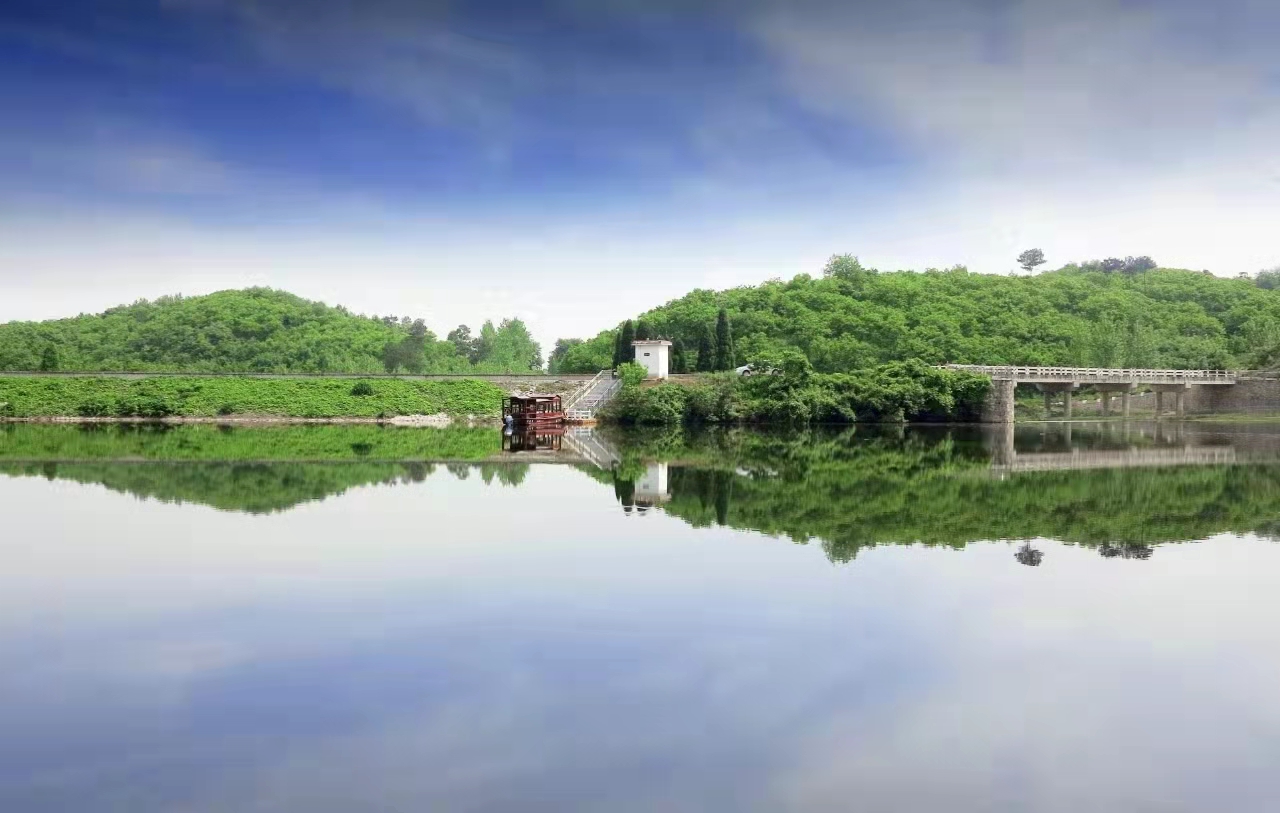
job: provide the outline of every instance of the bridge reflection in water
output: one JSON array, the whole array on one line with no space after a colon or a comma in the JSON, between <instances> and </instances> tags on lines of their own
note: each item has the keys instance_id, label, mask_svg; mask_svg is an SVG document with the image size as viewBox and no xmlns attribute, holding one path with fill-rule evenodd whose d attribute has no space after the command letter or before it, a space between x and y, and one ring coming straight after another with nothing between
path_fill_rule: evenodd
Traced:
<instances>
[{"instance_id":1,"label":"bridge reflection in water","mask_svg":"<svg viewBox=\"0 0 1280 813\"><path fill-rule=\"evenodd\" d=\"M1222 465L1280 459L1280 436L1271 432L1257 433L1179 422L1127 422L1121 425L1100 421L1069 424L1025 424L988 427L984 433L984 443L991 452L991 472L997 475L1021 472L1199 465Z\"/></svg>"},{"instance_id":2,"label":"bridge reflection in water","mask_svg":"<svg viewBox=\"0 0 1280 813\"><path fill-rule=\"evenodd\" d=\"M942 428L935 426L902 427L898 430L905 438L918 432L934 438L940 432L954 432L972 442L980 434L982 446L990 457L990 471L996 475L1042 471L1204 465L1223 465L1280 460L1280 426L1233 426L1217 424L1159 421L1094 422L1014 424ZM628 434L577 425L563 430L563 448L557 435L553 446L544 438L508 441L503 447L511 451L555 449L568 461L588 463L608 472L622 461L629 444ZM657 463L640 454L636 462ZM883 429L868 430L867 434L884 435ZM861 440L865 434L858 430L854 436Z\"/></svg>"}]
</instances>

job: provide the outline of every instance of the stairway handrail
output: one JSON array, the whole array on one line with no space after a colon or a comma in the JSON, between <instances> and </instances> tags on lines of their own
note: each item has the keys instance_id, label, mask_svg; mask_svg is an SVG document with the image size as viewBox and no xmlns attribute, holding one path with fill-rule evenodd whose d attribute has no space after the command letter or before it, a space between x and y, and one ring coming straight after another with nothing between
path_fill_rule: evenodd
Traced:
<instances>
[{"instance_id":1,"label":"stairway handrail","mask_svg":"<svg viewBox=\"0 0 1280 813\"><path fill-rule=\"evenodd\" d=\"M562 406L562 410L567 412L571 409L588 393L593 390L595 386L608 370L601 370L583 386L577 389Z\"/></svg>"}]
</instances>

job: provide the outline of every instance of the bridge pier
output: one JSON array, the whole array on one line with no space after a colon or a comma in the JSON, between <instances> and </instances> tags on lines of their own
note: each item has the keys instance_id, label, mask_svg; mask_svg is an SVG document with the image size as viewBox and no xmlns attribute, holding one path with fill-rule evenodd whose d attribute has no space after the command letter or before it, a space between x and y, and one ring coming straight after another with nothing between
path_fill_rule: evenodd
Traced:
<instances>
[{"instance_id":1,"label":"bridge pier","mask_svg":"<svg viewBox=\"0 0 1280 813\"><path fill-rule=\"evenodd\" d=\"M1099 391L1102 417L1110 417L1110 402L1112 394L1119 393L1122 399L1122 411L1123 417L1128 418L1130 414L1130 396L1136 386L1132 383L1096 383L1092 385Z\"/></svg>"},{"instance_id":2,"label":"bridge pier","mask_svg":"<svg viewBox=\"0 0 1280 813\"><path fill-rule=\"evenodd\" d=\"M1155 416L1157 420L1165 414L1166 394L1173 397L1173 410L1177 418L1185 417L1186 396L1189 386L1185 383L1177 383L1175 384L1152 384L1151 388L1156 392L1156 407Z\"/></svg>"},{"instance_id":3,"label":"bridge pier","mask_svg":"<svg viewBox=\"0 0 1280 813\"><path fill-rule=\"evenodd\" d=\"M1077 385L1073 382L1055 382L1053 383L1037 383L1037 387L1044 394L1045 412L1045 418L1049 417L1052 411L1052 396L1056 393L1062 393L1062 416L1066 419L1072 418L1072 393Z\"/></svg>"}]
</instances>

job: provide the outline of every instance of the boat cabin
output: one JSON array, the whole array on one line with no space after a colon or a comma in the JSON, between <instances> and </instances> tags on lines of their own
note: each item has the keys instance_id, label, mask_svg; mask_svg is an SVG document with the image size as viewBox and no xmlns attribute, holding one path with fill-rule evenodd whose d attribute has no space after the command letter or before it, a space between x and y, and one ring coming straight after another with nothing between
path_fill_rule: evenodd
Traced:
<instances>
[{"instance_id":1,"label":"boat cabin","mask_svg":"<svg viewBox=\"0 0 1280 813\"><path fill-rule=\"evenodd\" d=\"M563 424L565 418L560 395L543 395L534 394L522 396L511 396L504 399L502 412L505 423L508 416L510 416L512 425L518 427L531 427L536 428L557 427Z\"/></svg>"}]
</instances>

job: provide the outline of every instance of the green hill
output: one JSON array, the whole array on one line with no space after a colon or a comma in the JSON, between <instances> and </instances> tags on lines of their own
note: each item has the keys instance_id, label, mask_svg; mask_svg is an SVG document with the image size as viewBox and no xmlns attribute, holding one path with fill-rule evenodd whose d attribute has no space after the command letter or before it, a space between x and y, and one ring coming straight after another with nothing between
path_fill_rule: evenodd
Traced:
<instances>
[{"instance_id":1,"label":"green hill","mask_svg":"<svg viewBox=\"0 0 1280 813\"><path fill-rule=\"evenodd\" d=\"M465 327L451 333L451 341L438 340L419 319L366 317L274 289L252 288L192 297L173 296L112 308L101 314L41 322L13 322L0 325L0 370L255 372L334 372L367 373L389 371L444 373L527 371L541 365L539 349L520 320L504 320L497 328L487 322L474 340Z\"/></svg>"},{"instance_id":2,"label":"green hill","mask_svg":"<svg viewBox=\"0 0 1280 813\"><path fill-rule=\"evenodd\" d=\"M789 346L800 349L819 371L832 372L867 368L883 362L915 358L931 363L1029 364L1118 367L1239 368L1271 367L1280 359L1280 292L1261 287L1265 280L1224 279L1201 272L1166 269L1124 272L1106 262L1071 266L1034 276L1000 276L972 273L961 267L944 270L879 272L846 255L832 258L819 279L806 275L723 291L699 290L640 315L635 330L680 341L690 369L696 363L699 340L713 330L719 308L726 309L732 325L735 365ZM611 363L617 330L608 330L581 344L562 339L553 358L559 372L589 371Z\"/></svg>"}]
</instances>

